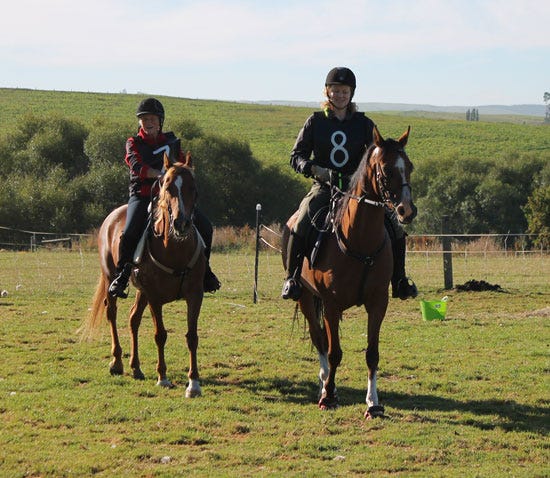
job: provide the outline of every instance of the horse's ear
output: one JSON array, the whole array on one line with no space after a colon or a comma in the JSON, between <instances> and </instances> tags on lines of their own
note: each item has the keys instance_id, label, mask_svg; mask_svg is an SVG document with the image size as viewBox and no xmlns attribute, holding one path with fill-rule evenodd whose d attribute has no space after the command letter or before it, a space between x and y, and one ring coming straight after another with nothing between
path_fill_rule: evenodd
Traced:
<instances>
[{"instance_id":1,"label":"horse's ear","mask_svg":"<svg viewBox=\"0 0 550 478\"><path fill-rule=\"evenodd\" d=\"M373 128L373 138L374 144L378 147L380 147L384 141L384 140L379 131L376 125Z\"/></svg>"},{"instance_id":2,"label":"horse's ear","mask_svg":"<svg viewBox=\"0 0 550 478\"><path fill-rule=\"evenodd\" d=\"M193 163L191 153L190 151L187 151L185 155L184 165L190 168L193 168Z\"/></svg>"},{"instance_id":3,"label":"horse's ear","mask_svg":"<svg viewBox=\"0 0 550 478\"><path fill-rule=\"evenodd\" d=\"M164 168L166 172L171 166L171 162L170 159L166 153L165 151L164 154Z\"/></svg>"},{"instance_id":4,"label":"horse's ear","mask_svg":"<svg viewBox=\"0 0 550 478\"><path fill-rule=\"evenodd\" d=\"M409 124L407 131L402 134L398 141L401 145L404 148L407 143L410 130L410 126Z\"/></svg>"}]
</instances>

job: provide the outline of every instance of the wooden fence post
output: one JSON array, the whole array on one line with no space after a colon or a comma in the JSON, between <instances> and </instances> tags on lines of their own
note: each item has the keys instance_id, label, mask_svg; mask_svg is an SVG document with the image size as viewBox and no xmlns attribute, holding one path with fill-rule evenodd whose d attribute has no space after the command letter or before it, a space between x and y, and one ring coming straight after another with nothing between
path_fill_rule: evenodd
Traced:
<instances>
[{"instance_id":1,"label":"wooden fence post","mask_svg":"<svg viewBox=\"0 0 550 478\"><path fill-rule=\"evenodd\" d=\"M445 215L442 218L442 244L443 256L444 278L444 289L448 290L453 288L453 281L452 258L452 241L448 228L449 217Z\"/></svg>"},{"instance_id":2,"label":"wooden fence post","mask_svg":"<svg viewBox=\"0 0 550 478\"><path fill-rule=\"evenodd\" d=\"M259 257L260 235L260 228L261 212L262 206L258 203L256 206L256 234L255 257L255 266L254 281L253 300L254 305L257 303L258 295L257 287L258 285L258 273Z\"/></svg>"}]
</instances>

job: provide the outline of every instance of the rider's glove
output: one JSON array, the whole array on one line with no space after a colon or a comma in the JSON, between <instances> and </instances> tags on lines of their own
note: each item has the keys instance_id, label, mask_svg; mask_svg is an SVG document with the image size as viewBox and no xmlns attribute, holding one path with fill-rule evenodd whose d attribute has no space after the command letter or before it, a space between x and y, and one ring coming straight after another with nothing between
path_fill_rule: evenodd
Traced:
<instances>
[{"instance_id":1,"label":"rider's glove","mask_svg":"<svg viewBox=\"0 0 550 478\"><path fill-rule=\"evenodd\" d=\"M327 168L322 167L317 165L312 165L311 170L313 177L318 181L322 183L330 182L330 170Z\"/></svg>"}]
</instances>

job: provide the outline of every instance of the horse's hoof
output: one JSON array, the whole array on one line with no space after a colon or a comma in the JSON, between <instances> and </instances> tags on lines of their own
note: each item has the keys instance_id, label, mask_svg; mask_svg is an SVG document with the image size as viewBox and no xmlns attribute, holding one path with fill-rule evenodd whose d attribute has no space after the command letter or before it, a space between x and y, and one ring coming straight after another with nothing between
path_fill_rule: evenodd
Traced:
<instances>
[{"instance_id":1,"label":"horse's hoof","mask_svg":"<svg viewBox=\"0 0 550 478\"><path fill-rule=\"evenodd\" d=\"M159 379L156 385L159 386L170 389L175 387L170 380L166 379Z\"/></svg>"},{"instance_id":2,"label":"horse's hoof","mask_svg":"<svg viewBox=\"0 0 550 478\"><path fill-rule=\"evenodd\" d=\"M187 398L193 398L200 397L202 394L200 383L195 379L191 379L189 384L186 389L185 396Z\"/></svg>"},{"instance_id":3,"label":"horse's hoof","mask_svg":"<svg viewBox=\"0 0 550 478\"><path fill-rule=\"evenodd\" d=\"M203 394L202 393L200 389L199 390L187 388L185 393L185 397L188 398L194 398L199 397Z\"/></svg>"},{"instance_id":4,"label":"horse's hoof","mask_svg":"<svg viewBox=\"0 0 550 478\"><path fill-rule=\"evenodd\" d=\"M335 397L331 399L327 399L326 397L320 399L318 405L320 410L326 411L327 410L333 410L337 408L338 408L339 404L338 403L338 399Z\"/></svg>"},{"instance_id":5,"label":"horse's hoof","mask_svg":"<svg viewBox=\"0 0 550 478\"><path fill-rule=\"evenodd\" d=\"M364 415L366 420L377 418L384 418L384 407L381 405L375 405L368 408Z\"/></svg>"},{"instance_id":6,"label":"horse's hoof","mask_svg":"<svg viewBox=\"0 0 550 478\"><path fill-rule=\"evenodd\" d=\"M141 370L134 370L133 374L133 378L137 380L144 380L145 378L145 376Z\"/></svg>"},{"instance_id":7,"label":"horse's hoof","mask_svg":"<svg viewBox=\"0 0 550 478\"><path fill-rule=\"evenodd\" d=\"M114 376L119 375L123 375L123 366L115 364L113 361L109 366L109 371L110 375Z\"/></svg>"}]
</instances>

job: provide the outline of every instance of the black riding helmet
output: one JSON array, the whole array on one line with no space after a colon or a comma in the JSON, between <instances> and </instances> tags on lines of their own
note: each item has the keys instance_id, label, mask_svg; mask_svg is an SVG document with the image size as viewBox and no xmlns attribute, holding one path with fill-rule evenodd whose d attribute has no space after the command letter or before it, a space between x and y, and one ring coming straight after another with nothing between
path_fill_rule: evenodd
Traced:
<instances>
[{"instance_id":1,"label":"black riding helmet","mask_svg":"<svg viewBox=\"0 0 550 478\"><path fill-rule=\"evenodd\" d=\"M159 117L160 124L161 130L164 120L165 114L163 106L161 102L155 98L148 98L141 101L137 108L136 115L139 119L139 117L145 114L153 114Z\"/></svg>"},{"instance_id":2,"label":"black riding helmet","mask_svg":"<svg viewBox=\"0 0 550 478\"><path fill-rule=\"evenodd\" d=\"M325 82L325 86L338 85L345 85L351 87L351 97L352 99L356 88L356 78L353 72L349 68L345 67L336 67L331 69L327 75Z\"/></svg>"}]
</instances>

